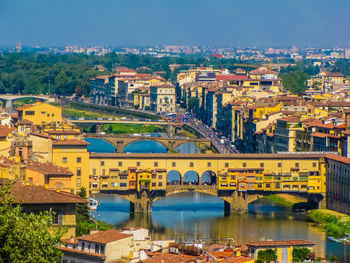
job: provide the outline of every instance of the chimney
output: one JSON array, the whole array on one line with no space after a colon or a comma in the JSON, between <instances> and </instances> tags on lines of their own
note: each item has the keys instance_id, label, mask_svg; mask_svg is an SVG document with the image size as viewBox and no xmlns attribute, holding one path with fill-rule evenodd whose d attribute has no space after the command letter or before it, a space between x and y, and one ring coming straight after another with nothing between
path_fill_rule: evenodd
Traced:
<instances>
[{"instance_id":1,"label":"chimney","mask_svg":"<svg viewBox=\"0 0 350 263\"><path fill-rule=\"evenodd\" d=\"M70 242L73 243L74 243L74 237L72 235L70 238Z\"/></svg>"}]
</instances>

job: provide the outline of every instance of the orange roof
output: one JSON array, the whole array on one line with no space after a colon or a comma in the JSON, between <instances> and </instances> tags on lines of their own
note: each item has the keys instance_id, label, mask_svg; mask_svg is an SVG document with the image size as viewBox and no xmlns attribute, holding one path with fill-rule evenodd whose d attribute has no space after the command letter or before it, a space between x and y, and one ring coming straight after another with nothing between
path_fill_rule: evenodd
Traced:
<instances>
[{"instance_id":1,"label":"orange roof","mask_svg":"<svg viewBox=\"0 0 350 263\"><path fill-rule=\"evenodd\" d=\"M237 257L230 257L220 262L225 263L241 263L248 262L253 260L253 258L241 256Z\"/></svg>"},{"instance_id":2,"label":"orange roof","mask_svg":"<svg viewBox=\"0 0 350 263\"><path fill-rule=\"evenodd\" d=\"M97 232L92 234L79 237L76 238L79 240L93 242L103 244L107 244L107 243L123 239L133 236L134 235L129 234L125 234L121 232L123 231L111 229L113 230L101 231Z\"/></svg>"},{"instance_id":3,"label":"orange roof","mask_svg":"<svg viewBox=\"0 0 350 263\"><path fill-rule=\"evenodd\" d=\"M277 72L266 68L265 67L261 67L261 68L256 69L249 72L250 75L259 75L272 74L277 75Z\"/></svg>"},{"instance_id":4,"label":"orange roof","mask_svg":"<svg viewBox=\"0 0 350 263\"><path fill-rule=\"evenodd\" d=\"M340 138L337 136L325 133L317 132L314 133L310 135L314 137L326 138L324 137L336 138Z\"/></svg>"},{"instance_id":5,"label":"orange roof","mask_svg":"<svg viewBox=\"0 0 350 263\"><path fill-rule=\"evenodd\" d=\"M0 137L4 137L9 135L12 131L14 131L15 128L9 127L5 125L0 125Z\"/></svg>"},{"instance_id":6,"label":"orange roof","mask_svg":"<svg viewBox=\"0 0 350 263\"><path fill-rule=\"evenodd\" d=\"M28 104L18 108L16 108L17 111L21 111L28 108L41 104L43 103L41 102L36 102L38 103Z\"/></svg>"},{"instance_id":7,"label":"orange roof","mask_svg":"<svg viewBox=\"0 0 350 263\"><path fill-rule=\"evenodd\" d=\"M59 140L53 141L53 145L90 145L90 143L86 142L87 141L72 139L68 139L70 140Z\"/></svg>"},{"instance_id":8,"label":"orange roof","mask_svg":"<svg viewBox=\"0 0 350 263\"><path fill-rule=\"evenodd\" d=\"M51 130L53 131L48 131L48 134L51 135L58 135L65 134L74 135L81 134L81 132L74 130Z\"/></svg>"},{"instance_id":9,"label":"orange roof","mask_svg":"<svg viewBox=\"0 0 350 263\"><path fill-rule=\"evenodd\" d=\"M86 203L86 200L74 194L66 192L60 191L62 192L58 192L51 190L47 189L41 186L33 186L23 185L21 181L17 181L13 183L11 191L15 199L15 203L28 204L51 204L55 203L66 204ZM8 182L9 181L5 179L0 179L0 185Z\"/></svg>"},{"instance_id":10,"label":"orange roof","mask_svg":"<svg viewBox=\"0 0 350 263\"><path fill-rule=\"evenodd\" d=\"M145 260L140 261L140 262L145 263L165 263L163 262L170 263L183 263L192 262L196 260L197 258L198 257L189 255L183 254L176 254L166 253L162 253L162 254L149 258Z\"/></svg>"},{"instance_id":11,"label":"orange roof","mask_svg":"<svg viewBox=\"0 0 350 263\"><path fill-rule=\"evenodd\" d=\"M26 167L28 169L32 170L37 171L46 175L64 175L73 176L74 174L66 168L55 165L51 163L30 162L29 162Z\"/></svg>"},{"instance_id":12,"label":"orange roof","mask_svg":"<svg viewBox=\"0 0 350 263\"><path fill-rule=\"evenodd\" d=\"M252 242L247 244L248 247L270 247L289 246L298 246L298 245L302 246L304 245L311 246L315 245L315 243L311 241L299 240L282 240L278 241L262 241Z\"/></svg>"},{"instance_id":13,"label":"orange roof","mask_svg":"<svg viewBox=\"0 0 350 263\"><path fill-rule=\"evenodd\" d=\"M57 248L63 251L73 252L79 254L87 255L100 258L103 258L104 256L103 254L99 254L83 251L75 249L63 247L59 247Z\"/></svg>"},{"instance_id":14,"label":"orange roof","mask_svg":"<svg viewBox=\"0 0 350 263\"><path fill-rule=\"evenodd\" d=\"M340 162L348 164L350 164L350 158L348 158L346 157L333 154L328 154L327 153L326 158L329 159Z\"/></svg>"}]
</instances>

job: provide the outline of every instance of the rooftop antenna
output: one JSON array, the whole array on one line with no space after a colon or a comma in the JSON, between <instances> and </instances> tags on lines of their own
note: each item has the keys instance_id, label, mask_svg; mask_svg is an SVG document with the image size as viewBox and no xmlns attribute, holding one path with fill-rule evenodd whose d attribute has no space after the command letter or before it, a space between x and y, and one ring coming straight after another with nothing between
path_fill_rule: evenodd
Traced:
<instances>
[{"instance_id":1,"label":"rooftop antenna","mask_svg":"<svg viewBox=\"0 0 350 263\"><path fill-rule=\"evenodd\" d=\"M18 44L17 49L17 53L20 53L21 49L21 41L19 41Z\"/></svg>"}]
</instances>

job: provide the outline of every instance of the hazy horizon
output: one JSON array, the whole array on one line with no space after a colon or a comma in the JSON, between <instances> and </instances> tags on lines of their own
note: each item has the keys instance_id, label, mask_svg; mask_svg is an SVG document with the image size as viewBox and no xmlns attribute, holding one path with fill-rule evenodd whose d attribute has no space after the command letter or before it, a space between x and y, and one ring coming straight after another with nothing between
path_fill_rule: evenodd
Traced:
<instances>
[{"instance_id":1,"label":"hazy horizon","mask_svg":"<svg viewBox=\"0 0 350 263\"><path fill-rule=\"evenodd\" d=\"M350 47L350 30L347 26L350 22L350 17L347 13L350 9L350 1L342 0L244 0L221 0L217 1L209 0L178 0L174 1L166 0L89 0L2 0L0 4L0 46L16 46L20 40L23 46L51 46L62 47L70 45L89 46L147 46L164 45L228 47L293 47L318 47L322 48L343 47Z\"/></svg>"}]
</instances>

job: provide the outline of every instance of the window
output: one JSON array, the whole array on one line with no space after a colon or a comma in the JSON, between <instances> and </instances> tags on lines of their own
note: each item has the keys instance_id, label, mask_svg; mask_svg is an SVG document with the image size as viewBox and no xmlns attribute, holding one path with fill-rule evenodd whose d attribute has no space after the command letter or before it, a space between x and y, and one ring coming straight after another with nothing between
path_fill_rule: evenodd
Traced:
<instances>
[{"instance_id":1,"label":"window","mask_svg":"<svg viewBox=\"0 0 350 263\"><path fill-rule=\"evenodd\" d=\"M246 163L243 163L243 167L246 167Z\"/></svg>"},{"instance_id":2,"label":"window","mask_svg":"<svg viewBox=\"0 0 350 263\"><path fill-rule=\"evenodd\" d=\"M61 139L61 136L60 135L56 135L56 139L59 140Z\"/></svg>"},{"instance_id":3,"label":"window","mask_svg":"<svg viewBox=\"0 0 350 263\"><path fill-rule=\"evenodd\" d=\"M97 243L95 246L95 253L100 254L100 247Z\"/></svg>"},{"instance_id":4,"label":"window","mask_svg":"<svg viewBox=\"0 0 350 263\"><path fill-rule=\"evenodd\" d=\"M102 169L102 174L104 177L106 169Z\"/></svg>"},{"instance_id":5,"label":"window","mask_svg":"<svg viewBox=\"0 0 350 263\"><path fill-rule=\"evenodd\" d=\"M228 168L229 167L229 163L226 162L225 164L225 168Z\"/></svg>"},{"instance_id":6,"label":"window","mask_svg":"<svg viewBox=\"0 0 350 263\"><path fill-rule=\"evenodd\" d=\"M35 115L35 112L33 111L25 111L25 115Z\"/></svg>"},{"instance_id":7,"label":"window","mask_svg":"<svg viewBox=\"0 0 350 263\"><path fill-rule=\"evenodd\" d=\"M68 138L68 136L66 135L64 135L64 140L67 140Z\"/></svg>"},{"instance_id":8,"label":"window","mask_svg":"<svg viewBox=\"0 0 350 263\"><path fill-rule=\"evenodd\" d=\"M81 187L81 178L77 178L76 181L76 185L77 187Z\"/></svg>"},{"instance_id":9,"label":"window","mask_svg":"<svg viewBox=\"0 0 350 263\"><path fill-rule=\"evenodd\" d=\"M137 161L136 166L141 166L140 162L138 162Z\"/></svg>"},{"instance_id":10,"label":"window","mask_svg":"<svg viewBox=\"0 0 350 263\"><path fill-rule=\"evenodd\" d=\"M271 187L269 183L267 185L266 183L266 188L270 188Z\"/></svg>"},{"instance_id":11,"label":"window","mask_svg":"<svg viewBox=\"0 0 350 263\"><path fill-rule=\"evenodd\" d=\"M93 172L93 176L97 175L96 174L96 169L94 167Z\"/></svg>"},{"instance_id":12,"label":"window","mask_svg":"<svg viewBox=\"0 0 350 263\"><path fill-rule=\"evenodd\" d=\"M154 162L154 166L157 167L158 167L158 162Z\"/></svg>"},{"instance_id":13,"label":"window","mask_svg":"<svg viewBox=\"0 0 350 263\"><path fill-rule=\"evenodd\" d=\"M156 174L152 174L152 179L156 179Z\"/></svg>"},{"instance_id":14,"label":"window","mask_svg":"<svg viewBox=\"0 0 350 263\"><path fill-rule=\"evenodd\" d=\"M63 157L62 159L62 163L67 163L67 157Z\"/></svg>"},{"instance_id":15,"label":"window","mask_svg":"<svg viewBox=\"0 0 350 263\"><path fill-rule=\"evenodd\" d=\"M317 163L315 162L313 162L313 167L316 167L317 165Z\"/></svg>"},{"instance_id":16,"label":"window","mask_svg":"<svg viewBox=\"0 0 350 263\"><path fill-rule=\"evenodd\" d=\"M76 170L76 174L77 176L81 176L81 169L79 166Z\"/></svg>"},{"instance_id":17,"label":"window","mask_svg":"<svg viewBox=\"0 0 350 263\"><path fill-rule=\"evenodd\" d=\"M104 249L105 249L104 245L100 245L100 253L103 254L104 254Z\"/></svg>"},{"instance_id":18,"label":"window","mask_svg":"<svg viewBox=\"0 0 350 263\"><path fill-rule=\"evenodd\" d=\"M278 168L282 168L282 163L280 161L278 164Z\"/></svg>"},{"instance_id":19,"label":"window","mask_svg":"<svg viewBox=\"0 0 350 263\"><path fill-rule=\"evenodd\" d=\"M81 157L77 157L77 163L81 163Z\"/></svg>"},{"instance_id":20,"label":"window","mask_svg":"<svg viewBox=\"0 0 350 263\"><path fill-rule=\"evenodd\" d=\"M120 183L121 188L122 187L126 187L127 185L127 183Z\"/></svg>"},{"instance_id":21,"label":"window","mask_svg":"<svg viewBox=\"0 0 350 263\"><path fill-rule=\"evenodd\" d=\"M121 167L122 166L122 162L118 162L118 166Z\"/></svg>"},{"instance_id":22,"label":"window","mask_svg":"<svg viewBox=\"0 0 350 263\"><path fill-rule=\"evenodd\" d=\"M54 114L51 114L52 117L54 117Z\"/></svg>"},{"instance_id":23,"label":"window","mask_svg":"<svg viewBox=\"0 0 350 263\"><path fill-rule=\"evenodd\" d=\"M263 168L264 167L264 163L260 163L260 168Z\"/></svg>"},{"instance_id":24,"label":"window","mask_svg":"<svg viewBox=\"0 0 350 263\"><path fill-rule=\"evenodd\" d=\"M194 167L194 166L193 162L190 162L189 165L190 167Z\"/></svg>"},{"instance_id":25,"label":"window","mask_svg":"<svg viewBox=\"0 0 350 263\"><path fill-rule=\"evenodd\" d=\"M156 183L154 181L152 184L152 187L156 187Z\"/></svg>"},{"instance_id":26,"label":"window","mask_svg":"<svg viewBox=\"0 0 350 263\"><path fill-rule=\"evenodd\" d=\"M176 162L172 162L172 167L176 167Z\"/></svg>"},{"instance_id":27,"label":"window","mask_svg":"<svg viewBox=\"0 0 350 263\"><path fill-rule=\"evenodd\" d=\"M83 241L82 243L82 251L84 251L85 247L85 243Z\"/></svg>"},{"instance_id":28,"label":"window","mask_svg":"<svg viewBox=\"0 0 350 263\"><path fill-rule=\"evenodd\" d=\"M51 116L49 115L51 114L47 114L47 117Z\"/></svg>"},{"instance_id":29,"label":"window","mask_svg":"<svg viewBox=\"0 0 350 263\"><path fill-rule=\"evenodd\" d=\"M104 166L105 165L104 161L101 161L101 166Z\"/></svg>"},{"instance_id":30,"label":"window","mask_svg":"<svg viewBox=\"0 0 350 263\"><path fill-rule=\"evenodd\" d=\"M297 161L295 164L295 167L299 168L299 163Z\"/></svg>"},{"instance_id":31,"label":"window","mask_svg":"<svg viewBox=\"0 0 350 263\"><path fill-rule=\"evenodd\" d=\"M159 182L158 185L160 187L162 187L162 182Z\"/></svg>"},{"instance_id":32,"label":"window","mask_svg":"<svg viewBox=\"0 0 350 263\"><path fill-rule=\"evenodd\" d=\"M21 131L24 132L25 128L24 126L21 126Z\"/></svg>"},{"instance_id":33,"label":"window","mask_svg":"<svg viewBox=\"0 0 350 263\"><path fill-rule=\"evenodd\" d=\"M162 179L162 175L159 175L159 179L161 180Z\"/></svg>"},{"instance_id":34,"label":"window","mask_svg":"<svg viewBox=\"0 0 350 263\"><path fill-rule=\"evenodd\" d=\"M207 165L209 167L211 167L211 162L208 162Z\"/></svg>"}]
</instances>

